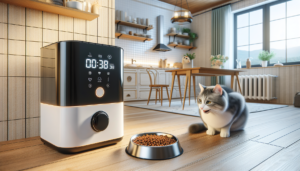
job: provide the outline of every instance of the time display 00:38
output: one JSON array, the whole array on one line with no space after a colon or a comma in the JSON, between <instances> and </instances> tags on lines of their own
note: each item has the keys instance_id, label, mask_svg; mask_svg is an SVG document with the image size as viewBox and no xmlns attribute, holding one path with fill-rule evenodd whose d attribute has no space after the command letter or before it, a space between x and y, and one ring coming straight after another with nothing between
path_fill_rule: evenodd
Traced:
<instances>
[{"instance_id":1,"label":"time display 00:38","mask_svg":"<svg viewBox=\"0 0 300 171\"><path fill-rule=\"evenodd\" d=\"M86 68L90 68L94 69L98 67L100 68L98 69L108 69L109 64L108 60L97 60L99 61L98 63L96 59L86 59Z\"/></svg>"}]
</instances>

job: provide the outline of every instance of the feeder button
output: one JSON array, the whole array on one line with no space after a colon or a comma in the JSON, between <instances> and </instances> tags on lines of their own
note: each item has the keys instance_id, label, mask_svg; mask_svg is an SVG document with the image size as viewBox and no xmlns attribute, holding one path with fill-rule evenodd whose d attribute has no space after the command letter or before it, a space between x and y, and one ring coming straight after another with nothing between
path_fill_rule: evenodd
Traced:
<instances>
[{"instance_id":1,"label":"feeder button","mask_svg":"<svg viewBox=\"0 0 300 171\"><path fill-rule=\"evenodd\" d=\"M103 88L101 87L99 87L97 88L95 93L98 98L104 97L103 96L105 92Z\"/></svg>"}]
</instances>

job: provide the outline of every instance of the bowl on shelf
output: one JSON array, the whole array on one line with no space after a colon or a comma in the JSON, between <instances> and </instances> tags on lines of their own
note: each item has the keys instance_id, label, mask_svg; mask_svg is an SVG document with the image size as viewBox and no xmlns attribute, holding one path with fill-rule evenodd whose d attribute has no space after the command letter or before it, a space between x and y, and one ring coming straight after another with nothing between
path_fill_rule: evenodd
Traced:
<instances>
[{"instance_id":1,"label":"bowl on shelf","mask_svg":"<svg viewBox=\"0 0 300 171\"><path fill-rule=\"evenodd\" d=\"M67 3L66 1L66 6L72 8L80 10L82 10L83 6L82 8L82 3L81 2L73 1L68 1Z\"/></svg>"},{"instance_id":2,"label":"bowl on shelf","mask_svg":"<svg viewBox=\"0 0 300 171\"><path fill-rule=\"evenodd\" d=\"M162 160L174 158L179 156L183 153L183 149L180 145L179 140L173 135L168 133L160 132L147 132L149 133L145 133L137 134L132 136L129 141L129 145L126 148L126 153L131 156L142 159L155 160ZM160 135L167 136L167 137L175 139L176 142L172 144L164 146L149 146L139 145L133 142L135 138L140 137L138 136L148 135Z\"/></svg>"}]
</instances>

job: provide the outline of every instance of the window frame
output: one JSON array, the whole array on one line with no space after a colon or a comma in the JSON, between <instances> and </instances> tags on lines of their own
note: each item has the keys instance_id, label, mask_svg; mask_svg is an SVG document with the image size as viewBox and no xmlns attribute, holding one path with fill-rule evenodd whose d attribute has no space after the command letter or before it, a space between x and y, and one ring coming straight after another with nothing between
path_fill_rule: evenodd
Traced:
<instances>
[{"instance_id":1,"label":"window frame","mask_svg":"<svg viewBox=\"0 0 300 171\"><path fill-rule=\"evenodd\" d=\"M274 5L290 1L292 0L280 0L278 1L263 5L253 8L239 12L235 13L234 16L234 68L236 68L237 62L236 63L237 55L237 28L237 16L240 15L254 11L261 9L263 10L262 27L263 25L263 39L262 37L263 50L264 50L270 51L270 7ZM300 60L299 62L288 62L282 63L285 65L291 65L300 64ZM259 65L250 65L253 67L261 67L260 63ZM287 59L287 46L285 49L285 54ZM275 64L271 64L269 60L268 62L268 66L272 66ZM246 68L246 65L242 66L242 68ZM287 38L284 40L288 40Z\"/></svg>"}]
</instances>

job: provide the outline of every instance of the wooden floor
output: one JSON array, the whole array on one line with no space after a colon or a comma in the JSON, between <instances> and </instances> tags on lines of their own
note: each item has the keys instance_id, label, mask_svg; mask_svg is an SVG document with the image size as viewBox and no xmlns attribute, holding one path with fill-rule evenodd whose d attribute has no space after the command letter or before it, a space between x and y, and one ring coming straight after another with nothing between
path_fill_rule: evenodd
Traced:
<instances>
[{"instance_id":1,"label":"wooden floor","mask_svg":"<svg viewBox=\"0 0 300 171\"><path fill-rule=\"evenodd\" d=\"M107 171L116 170L160 170L164 171L173 170L224 170L228 171L257 170L300 170L300 108L289 107L257 113L251 113L245 131L233 133L230 138L220 138L219 134L214 136L209 136L204 133L190 135L187 131L189 125L196 122L200 122L200 118L196 117L168 113L129 107L125 107L125 134L123 140L115 145L73 155L62 154L51 149L43 144L38 137L9 141L0 143L0 170L56 170L103 170ZM162 161L144 160L131 157L124 152L131 136L138 133L156 131L171 133L175 135L179 139L184 151L182 155L176 158Z\"/></svg>"}]
</instances>

